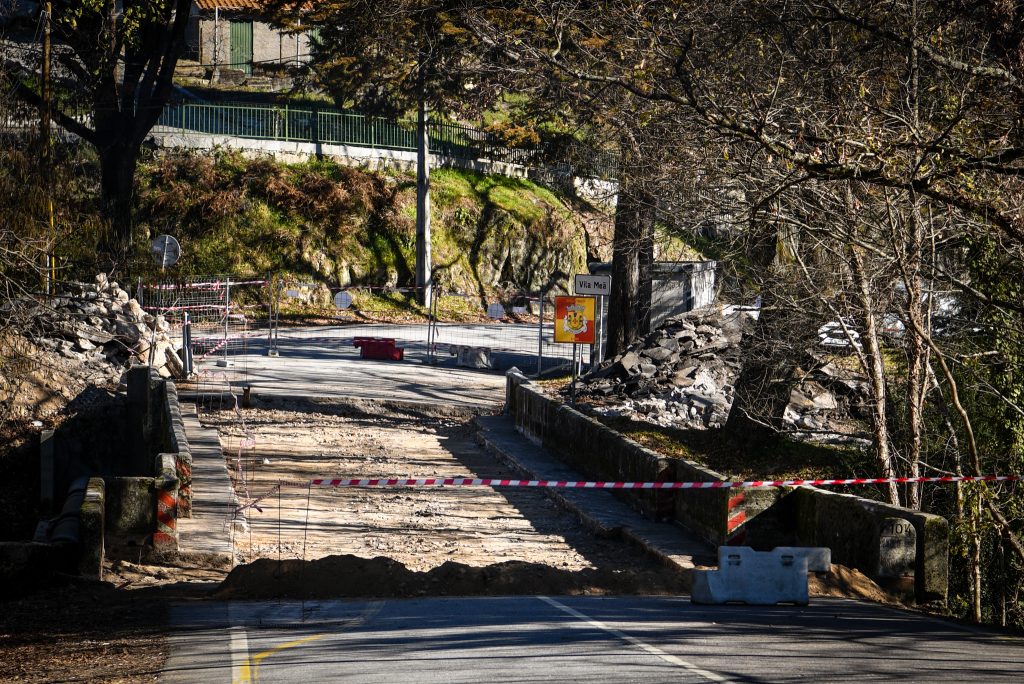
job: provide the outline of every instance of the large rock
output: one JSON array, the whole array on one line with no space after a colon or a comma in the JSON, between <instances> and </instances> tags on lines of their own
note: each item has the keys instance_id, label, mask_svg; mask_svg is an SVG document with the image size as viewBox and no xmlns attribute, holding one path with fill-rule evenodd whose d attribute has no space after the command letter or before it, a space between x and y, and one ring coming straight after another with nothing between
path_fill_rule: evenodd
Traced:
<instances>
[{"instance_id":1,"label":"large rock","mask_svg":"<svg viewBox=\"0 0 1024 684\"><path fill-rule=\"evenodd\" d=\"M658 363L662 363L672 358L673 352L661 346L651 348L645 349L641 351L641 355L646 357Z\"/></svg>"},{"instance_id":2,"label":"large rock","mask_svg":"<svg viewBox=\"0 0 1024 684\"><path fill-rule=\"evenodd\" d=\"M630 351L622 355L618 362L625 371L630 374L633 374L637 372L637 367L640 361L639 356L635 353Z\"/></svg>"},{"instance_id":3,"label":"large rock","mask_svg":"<svg viewBox=\"0 0 1024 684\"><path fill-rule=\"evenodd\" d=\"M834 395L827 389L815 381L805 381L791 391L790 402L799 412L814 410L833 410L837 408L838 404Z\"/></svg>"}]
</instances>

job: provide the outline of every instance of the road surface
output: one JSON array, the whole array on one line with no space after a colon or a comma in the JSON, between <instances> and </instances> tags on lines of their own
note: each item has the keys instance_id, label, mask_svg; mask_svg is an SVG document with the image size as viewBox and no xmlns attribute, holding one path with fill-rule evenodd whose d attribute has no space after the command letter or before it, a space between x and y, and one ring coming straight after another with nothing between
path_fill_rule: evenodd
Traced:
<instances>
[{"instance_id":1,"label":"road surface","mask_svg":"<svg viewBox=\"0 0 1024 684\"><path fill-rule=\"evenodd\" d=\"M176 607L171 616L176 631L161 682L319 682L323 681L447 683L452 682L568 682L843 681L1018 681L1024 661L1024 641L871 604L839 599L816 599L809 607L694 606L685 598L535 597L281 603L265 602L205 603Z\"/></svg>"},{"instance_id":2,"label":"road surface","mask_svg":"<svg viewBox=\"0 0 1024 684\"><path fill-rule=\"evenodd\" d=\"M515 365L529 373L537 371L537 330L536 326L483 324L443 324L438 327L436 364L428 363L427 326L423 324L400 325L364 324L280 329L277 344L278 356L267 356L268 342L264 333L255 333L205 357L197 357L200 391L221 391L228 380L236 389L248 385L254 393L269 396L381 399L475 407L496 407L504 400L505 380L503 371ZM393 337L405 351L404 361L377 361L360 359L358 349L353 346L353 337ZM495 367L492 371L455 367L455 360L448 352L448 345L465 345L492 348ZM572 353L572 345L557 345L547 342L544 347L544 369L566 364ZM227 360L227 367L217 364Z\"/></svg>"}]
</instances>

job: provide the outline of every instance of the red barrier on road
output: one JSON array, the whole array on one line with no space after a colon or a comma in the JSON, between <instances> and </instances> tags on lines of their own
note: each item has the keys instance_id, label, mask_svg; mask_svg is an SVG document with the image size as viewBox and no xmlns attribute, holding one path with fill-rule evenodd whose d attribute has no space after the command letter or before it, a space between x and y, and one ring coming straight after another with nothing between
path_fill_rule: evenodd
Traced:
<instances>
[{"instance_id":1,"label":"red barrier on road","mask_svg":"<svg viewBox=\"0 0 1024 684\"><path fill-rule=\"evenodd\" d=\"M404 356L404 348L400 348L396 346L396 340L392 338L362 337L354 337L352 345L360 349L360 358L364 359L387 360L402 360Z\"/></svg>"}]
</instances>

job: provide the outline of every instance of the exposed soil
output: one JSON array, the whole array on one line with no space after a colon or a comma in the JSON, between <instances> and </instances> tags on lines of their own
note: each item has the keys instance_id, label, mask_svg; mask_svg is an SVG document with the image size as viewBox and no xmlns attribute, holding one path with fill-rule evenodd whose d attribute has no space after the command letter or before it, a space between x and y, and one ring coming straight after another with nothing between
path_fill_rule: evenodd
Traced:
<instances>
[{"instance_id":1,"label":"exposed soil","mask_svg":"<svg viewBox=\"0 0 1024 684\"><path fill-rule=\"evenodd\" d=\"M312 478L463 477L511 477L516 476L475 443L467 418L345 412L315 404L277 401L243 413L242 421L230 410L209 415L203 421L218 427L231 464L239 500L249 502L284 482L281 489L247 510L249 529L235 538L241 561L321 558L348 555L365 559L381 557L400 564L401 571L426 572L454 562L469 571L511 562L568 573L599 569L611 573L637 574L663 569L637 549L617 540L598 538L542 491L455 487L439 488L307 488L303 484Z\"/></svg>"},{"instance_id":2,"label":"exposed soil","mask_svg":"<svg viewBox=\"0 0 1024 684\"><path fill-rule=\"evenodd\" d=\"M52 681L155 682L167 654L166 613L171 602L217 598L316 597L411 597L431 595L602 594L681 594L689 590L689 576L656 563L636 548L618 540L597 538L541 491L452 488L424 489L312 489L293 485L313 478L451 476L505 477L514 475L474 443L466 413L442 407L416 411L396 405L351 402L346 405L272 400L243 412L244 422L227 410L203 418L220 429L225 450L231 457L239 498L245 504L282 482L282 489L247 510L250 528L235 539L243 564L232 571L183 562L173 565L144 564L141 557L107 560L104 583L61 577L28 596L0 603L0 681ZM852 596L891 603L886 593L861 574L836 566L830 575L811 578L811 595Z\"/></svg>"},{"instance_id":3,"label":"exposed soil","mask_svg":"<svg viewBox=\"0 0 1024 684\"><path fill-rule=\"evenodd\" d=\"M49 585L25 597L0 603L0 681L37 682L71 681L92 682L156 682L167 655L167 609L171 602L204 598L224 578L226 571L191 565L165 566L141 565L123 561L107 561L104 582L94 582L71 578L58 578Z\"/></svg>"},{"instance_id":4,"label":"exposed soil","mask_svg":"<svg viewBox=\"0 0 1024 684\"><path fill-rule=\"evenodd\" d=\"M220 411L205 415L204 422L218 427L225 452L229 453L239 499L245 503L272 492L248 509L249 529L235 539L243 564L234 569L218 593L219 598L304 597L411 597L429 595L602 594L677 594L689 591L690 575L662 566L631 545L615 539L599 539L540 490L472 488L305 488L310 478L503 477L516 476L476 444L466 416L434 410L419 411L367 402L338 405L275 399L262 402L259 408L241 412ZM864 574L836 565L831 573L809 577L812 596L841 596L890 603L894 600Z\"/></svg>"}]
</instances>

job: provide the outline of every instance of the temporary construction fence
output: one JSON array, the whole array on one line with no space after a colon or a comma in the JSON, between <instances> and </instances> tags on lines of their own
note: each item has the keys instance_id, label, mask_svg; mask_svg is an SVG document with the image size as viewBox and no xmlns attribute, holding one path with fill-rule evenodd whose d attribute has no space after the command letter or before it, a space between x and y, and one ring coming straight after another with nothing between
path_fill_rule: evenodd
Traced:
<instances>
[{"instance_id":1,"label":"temporary construction fence","mask_svg":"<svg viewBox=\"0 0 1024 684\"><path fill-rule=\"evenodd\" d=\"M272 315L272 283L263 277L242 277L230 275L206 275L187 278L169 279L154 283L144 283L140 280L137 286L136 298L147 313L163 317L176 337L182 340L187 370L194 370L196 364L211 359L226 365L232 356L245 357L249 351L251 342Z\"/></svg>"},{"instance_id":2,"label":"temporary construction fence","mask_svg":"<svg viewBox=\"0 0 1024 684\"><path fill-rule=\"evenodd\" d=\"M403 351L406 360L437 365L458 365L460 351L468 348L483 352L475 358L487 359L486 366L500 370L516 366L526 373L533 374L569 364L573 356L573 346L554 343L554 293L508 292L492 298L435 289L430 311L414 306L418 288L390 288L355 287L334 289L320 295L336 304L331 323L317 328L278 329L281 354L288 350L354 350L356 338L391 338ZM298 285L285 288L285 299L304 297L310 288ZM361 307L360 302L374 296L377 304L386 303L386 308ZM579 357L590 364L590 346L578 350Z\"/></svg>"},{"instance_id":3,"label":"temporary construction fence","mask_svg":"<svg viewBox=\"0 0 1024 684\"><path fill-rule=\"evenodd\" d=\"M353 343L360 337L393 339L403 350L406 361L454 366L464 360L466 349L477 351L475 367L506 369L515 366L525 373L538 374L561 366L567 369L575 352L572 345L554 343L554 292L503 292L499 298L436 290L430 310L415 305L417 289L390 287L329 288L277 276L221 274L138 283L137 297L146 312L165 317L173 336L181 340L186 368L194 373L212 365L240 365L243 372L249 356L356 356L360 352ZM279 326L282 308L290 312L315 311L316 325ZM585 366L590 363L591 347L580 345L577 356ZM326 300L332 304L326 310L321 306Z\"/></svg>"}]
</instances>

